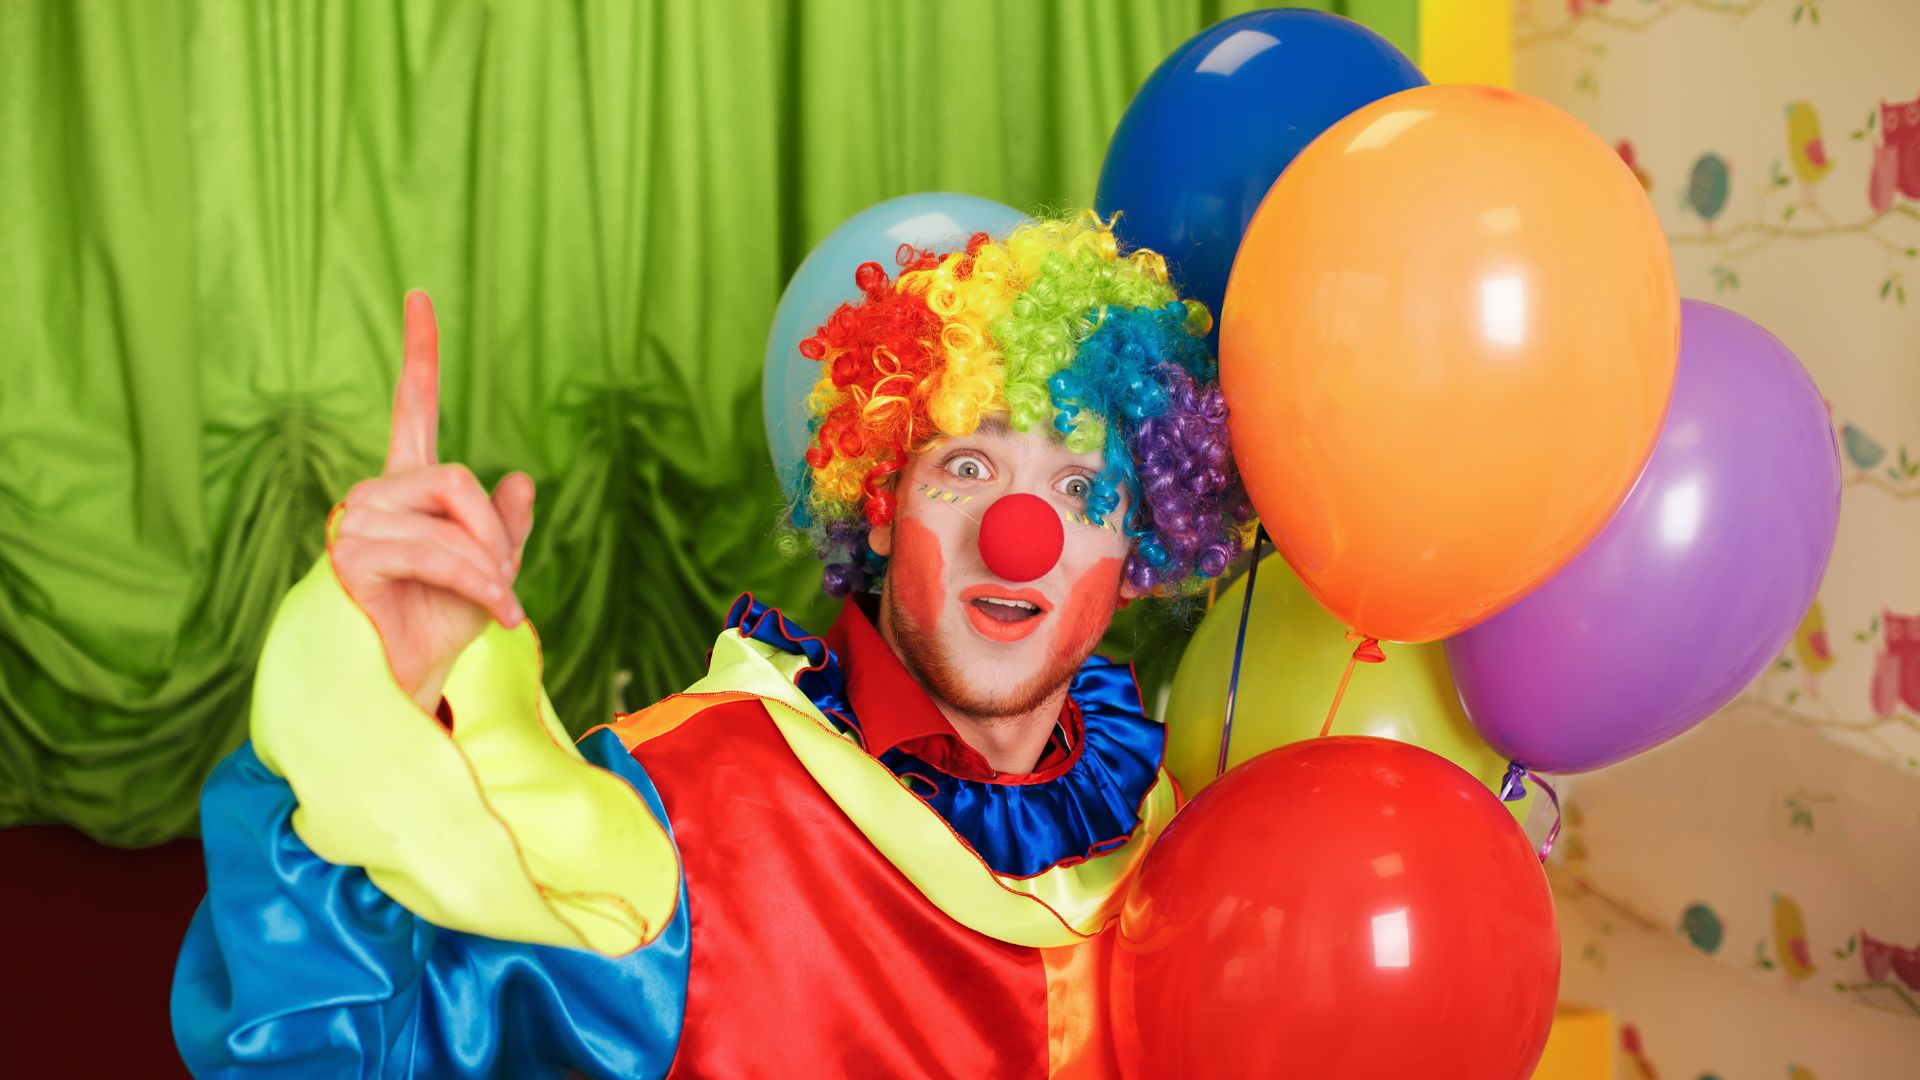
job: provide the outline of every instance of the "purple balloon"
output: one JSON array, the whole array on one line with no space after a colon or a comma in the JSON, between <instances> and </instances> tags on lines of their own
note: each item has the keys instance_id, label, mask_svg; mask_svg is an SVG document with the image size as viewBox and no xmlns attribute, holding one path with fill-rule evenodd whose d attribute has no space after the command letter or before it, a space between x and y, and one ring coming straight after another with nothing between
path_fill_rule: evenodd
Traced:
<instances>
[{"instance_id":1,"label":"purple balloon","mask_svg":"<svg viewBox=\"0 0 1920 1080\"><path fill-rule=\"evenodd\" d=\"M1730 701L1777 656L1814 600L1835 543L1841 488L1837 446L1823 398L1803 367L1783 344L1754 322L1713 304L1683 301L1678 366L1669 412L1648 464L1612 521L1577 559L1506 612L1445 642L1452 672L1468 716L1492 748L1530 768L1551 773L1581 772L1617 762L1675 737Z\"/></svg>"}]
</instances>

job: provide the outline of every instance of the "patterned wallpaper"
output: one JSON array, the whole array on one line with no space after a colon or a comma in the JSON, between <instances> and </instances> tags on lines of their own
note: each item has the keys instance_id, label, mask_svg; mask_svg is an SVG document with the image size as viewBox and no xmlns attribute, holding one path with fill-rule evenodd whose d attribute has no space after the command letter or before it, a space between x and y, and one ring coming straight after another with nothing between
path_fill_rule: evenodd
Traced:
<instances>
[{"instance_id":1,"label":"patterned wallpaper","mask_svg":"<svg viewBox=\"0 0 1920 1080\"><path fill-rule=\"evenodd\" d=\"M1766 325L1801 357L1827 396L1842 448L1846 482L1837 552L1819 598L1787 650L1736 704L1677 742L1619 767L1567 780L1568 829L1552 869L1563 916L1565 999L1608 1007L1620 1022L1620 1076L1635 1078L1813 1080L1920 1076L1920 3L1915 0L1518 0L1514 7L1515 86L1564 107L1609 140L1639 175L1670 236L1683 295L1728 305Z\"/></svg>"}]
</instances>

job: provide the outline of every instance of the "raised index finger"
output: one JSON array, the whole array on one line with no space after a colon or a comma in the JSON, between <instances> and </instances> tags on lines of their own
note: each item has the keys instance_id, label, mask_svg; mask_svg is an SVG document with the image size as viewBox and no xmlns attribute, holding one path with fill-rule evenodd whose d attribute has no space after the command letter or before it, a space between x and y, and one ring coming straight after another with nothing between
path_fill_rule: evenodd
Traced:
<instances>
[{"instance_id":1,"label":"raised index finger","mask_svg":"<svg viewBox=\"0 0 1920 1080\"><path fill-rule=\"evenodd\" d=\"M430 299L424 291L414 290L407 294L405 317L405 351L402 371L396 387L386 470L388 474L434 464L437 459L438 385L438 352L437 329Z\"/></svg>"}]
</instances>

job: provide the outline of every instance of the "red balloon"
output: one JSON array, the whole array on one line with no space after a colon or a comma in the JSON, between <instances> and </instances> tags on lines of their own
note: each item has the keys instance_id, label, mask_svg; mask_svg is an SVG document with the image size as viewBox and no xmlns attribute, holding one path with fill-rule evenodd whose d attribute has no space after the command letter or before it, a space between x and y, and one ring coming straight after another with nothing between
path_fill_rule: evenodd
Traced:
<instances>
[{"instance_id":1,"label":"red balloon","mask_svg":"<svg viewBox=\"0 0 1920 1080\"><path fill-rule=\"evenodd\" d=\"M1128 897L1113 958L1111 1009L1124 1072L1135 1077L1514 1078L1529 1078L1546 1042L1558 988L1560 953L1552 900L1537 856L1513 818L1479 781L1443 758L1411 745L1368 736L1317 738L1272 750L1228 772L1183 809L1148 854Z\"/></svg>"}]
</instances>

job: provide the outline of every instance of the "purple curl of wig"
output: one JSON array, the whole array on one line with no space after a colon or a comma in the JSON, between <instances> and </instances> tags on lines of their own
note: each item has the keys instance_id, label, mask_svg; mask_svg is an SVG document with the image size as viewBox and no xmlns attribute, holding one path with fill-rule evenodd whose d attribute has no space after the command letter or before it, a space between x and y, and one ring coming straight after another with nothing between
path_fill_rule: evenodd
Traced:
<instances>
[{"instance_id":1,"label":"purple curl of wig","mask_svg":"<svg viewBox=\"0 0 1920 1080\"><path fill-rule=\"evenodd\" d=\"M1145 593L1162 584L1174 585L1193 574L1205 579L1219 576L1242 550L1242 526L1251 519L1251 508L1237 482L1227 433L1225 404L1218 384L1202 386L1187 371L1175 364L1159 364L1153 373L1168 390L1166 410L1138 422L1130 437L1140 505L1134 516L1151 533L1140 539L1128 559L1124 573L1133 588Z\"/></svg>"}]
</instances>

